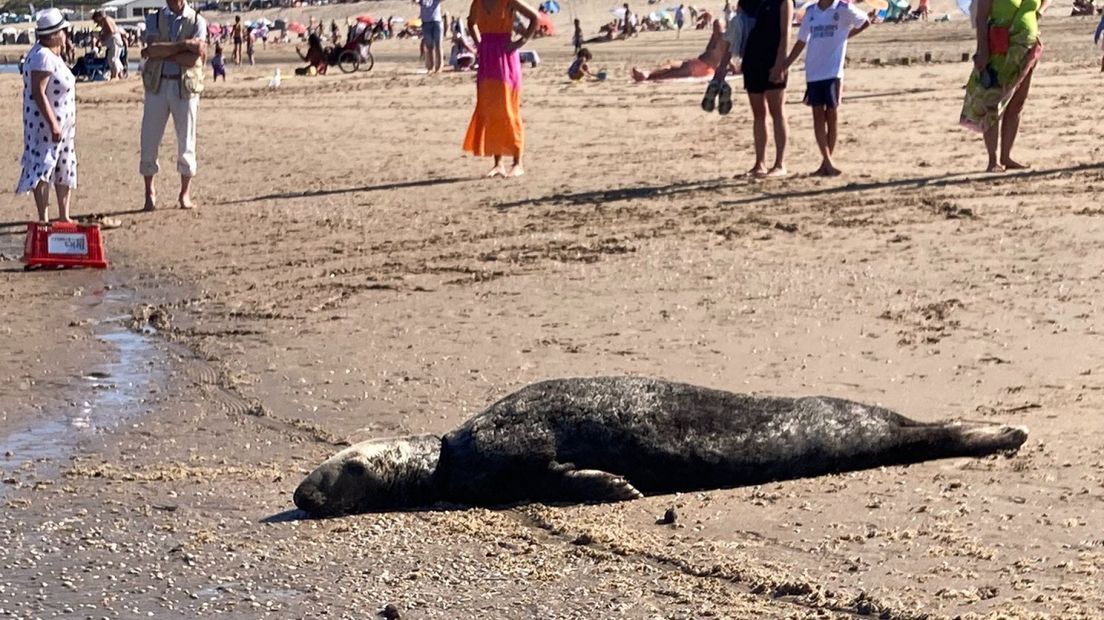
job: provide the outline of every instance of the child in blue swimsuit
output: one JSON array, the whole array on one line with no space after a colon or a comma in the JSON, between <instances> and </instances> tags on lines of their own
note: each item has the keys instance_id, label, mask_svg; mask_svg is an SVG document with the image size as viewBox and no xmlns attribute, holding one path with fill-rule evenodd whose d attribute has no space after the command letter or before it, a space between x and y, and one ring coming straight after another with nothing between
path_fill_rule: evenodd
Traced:
<instances>
[{"instance_id":1,"label":"child in blue swimsuit","mask_svg":"<svg viewBox=\"0 0 1104 620\"><path fill-rule=\"evenodd\" d=\"M592 60L592 56L588 49L584 48L580 48L578 52L575 60L570 66L567 73L568 77L574 81L578 81L588 77L594 77L590 71L587 63Z\"/></svg>"},{"instance_id":2,"label":"child in blue swimsuit","mask_svg":"<svg viewBox=\"0 0 1104 620\"><path fill-rule=\"evenodd\" d=\"M213 81L216 81L220 75L225 83L226 80L226 75L223 51L221 44L216 44L215 49L215 53L211 61L213 73Z\"/></svg>"}]
</instances>

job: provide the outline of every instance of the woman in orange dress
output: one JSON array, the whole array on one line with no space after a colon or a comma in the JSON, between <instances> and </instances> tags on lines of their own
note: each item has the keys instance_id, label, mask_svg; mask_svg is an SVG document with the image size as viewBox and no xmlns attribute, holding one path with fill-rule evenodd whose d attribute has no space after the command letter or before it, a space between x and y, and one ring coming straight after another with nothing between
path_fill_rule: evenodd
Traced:
<instances>
[{"instance_id":1,"label":"woman in orange dress","mask_svg":"<svg viewBox=\"0 0 1104 620\"><path fill-rule=\"evenodd\" d=\"M520 113L521 68L518 51L535 33L539 23L537 13L521 0L473 0L467 22L469 31L476 42L478 51L477 94L476 105L464 143L464 150L478 156L494 156L494 166L488 176L521 176L524 172L522 164L524 129ZM528 20L529 24L519 40L512 40L515 18L519 14ZM501 160L506 155L513 157L513 165L508 173Z\"/></svg>"}]
</instances>

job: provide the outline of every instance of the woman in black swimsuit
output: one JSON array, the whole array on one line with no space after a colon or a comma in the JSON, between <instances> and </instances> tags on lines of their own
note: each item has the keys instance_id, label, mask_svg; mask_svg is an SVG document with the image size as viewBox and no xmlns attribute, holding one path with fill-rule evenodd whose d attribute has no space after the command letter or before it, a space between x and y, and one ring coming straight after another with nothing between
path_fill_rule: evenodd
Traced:
<instances>
[{"instance_id":1,"label":"woman in black swimsuit","mask_svg":"<svg viewBox=\"0 0 1104 620\"><path fill-rule=\"evenodd\" d=\"M739 0L737 18L740 12L754 20L754 25L747 35L741 70L753 117L753 131L755 147L755 164L746 174L758 177L781 177L787 174L784 158L788 129L784 108L786 73L783 67L790 42L793 8L790 0ZM775 159L771 168L766 168L765 157L767 138L766 118L768 110L772 118L776 150ZM723 80L731 57L739 54L739 49L732 49L733 42L729 40L729 50L717 67L715 80Z\"/></svg>"},{"instance_id":2,"label":"woman in black swimsuit","mask_svg":"<svg viewBox=\"0 0 1104 620\"><path fill-rule=\"evenodd\" d=\"M234 61L237 65L241 65L242 59L242 52L243 34L244 28L240 16L235 16L235 21L232 26L231 33L233 44L233 48L232 53Z\"/></svg>"}]
</instances>

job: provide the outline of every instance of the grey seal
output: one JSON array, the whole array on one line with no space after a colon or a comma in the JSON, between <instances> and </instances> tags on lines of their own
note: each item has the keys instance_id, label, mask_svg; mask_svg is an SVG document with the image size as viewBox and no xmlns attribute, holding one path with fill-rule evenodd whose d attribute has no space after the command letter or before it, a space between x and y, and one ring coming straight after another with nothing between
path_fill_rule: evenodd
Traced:
<instances>
[{"instance_id":1,"label":"grey seal","mask_svg":"<svg viewBox=\"0 0 1104 620\"><path fill-rule=\"evenodd\" d=\"M1027 438L1026 428L973 422L920 423L884 408L831 397L796 398L752 396L680 383L636 377L594 377L551 380L532 384L506 396L443 437L423 435L365 441L346 448L321 464L301 482L294 494L294 504L314 517L424 507L437 503L491 506L524 502L571 503L624 501L655 494L742 486L951 457L978 456L1017 449Z\"/></svg>"}]
</instances>

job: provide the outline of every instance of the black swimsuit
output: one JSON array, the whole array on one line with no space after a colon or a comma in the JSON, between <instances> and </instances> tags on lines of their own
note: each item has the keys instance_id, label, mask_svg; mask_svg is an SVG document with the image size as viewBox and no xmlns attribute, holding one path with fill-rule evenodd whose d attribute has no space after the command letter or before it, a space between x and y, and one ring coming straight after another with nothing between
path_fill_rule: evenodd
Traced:
<instances>
[{"instance_id":1,"label":"black swimsuit","mask_svg":"<svg viewBox=\"0 0 1104 620\"><path fill-rule=\"evenodd\" d=\"M748 15L754 17L756 22L748 36L741 68L743 76L745 90L750 93L760 94L770 90L783 89L787 86L785 79L778 83L771 82L769 78L770 72L775 64L781 42L781 3L791 0L740 0L738 7Z\"/></svg>"}]
</instances>

